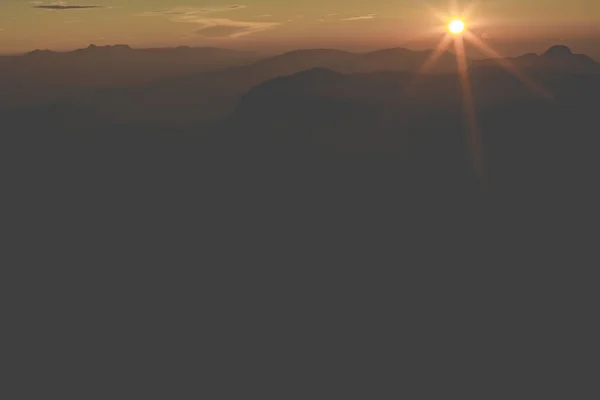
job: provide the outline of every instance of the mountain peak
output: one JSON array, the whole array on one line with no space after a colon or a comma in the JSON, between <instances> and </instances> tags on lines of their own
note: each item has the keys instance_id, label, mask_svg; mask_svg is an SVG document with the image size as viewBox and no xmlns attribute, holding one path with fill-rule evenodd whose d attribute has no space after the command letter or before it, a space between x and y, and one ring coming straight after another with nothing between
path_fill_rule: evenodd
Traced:
<instances>
[{"instance_id":1,"label":"mountain peak","mask_svg":"<svg viewBox=\"0 0 600 400\"><path fill-rule=\"evenodd\" d=\"M28 54L43 54L52 53L52 51L47 49L37 49L32 51Z\"/></svg>"},{"instance_id":2,"label":"mountain peak","mask_svg":"<svg viewBox=\"0 0 600 400\"><path fill-rule=\"evenodd\" d=\"M108 50L112 49L119 50L131 50L130 46L125 44L121 44L102 46L98 46L94 44L90 44L87 48L89 50L100 50L104 49Z\"/></svg>"},{"instance_id":3,"label":"mountain peak","mask_svg":"<svg viewBox=\"0 0 600 400\"><path fill-rule=\"evenodd\" d=\"M573 55L573 54L570 48L566 46L562 45L556 45L547 50L543 55L543 56L548 57L568 57Z\"/></svg>"}]
</instances>

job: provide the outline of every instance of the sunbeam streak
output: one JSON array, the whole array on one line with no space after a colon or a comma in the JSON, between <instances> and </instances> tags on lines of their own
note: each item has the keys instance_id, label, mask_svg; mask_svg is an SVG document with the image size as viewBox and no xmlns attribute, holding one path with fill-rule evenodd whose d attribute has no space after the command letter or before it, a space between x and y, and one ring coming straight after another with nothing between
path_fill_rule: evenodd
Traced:
<instances>
[{"instance_id":1,"label":"sunbeam streak","mask_svg":"<svg viewBox=\"0 0 600 400\"><path fill-rule=\"evenodd\" d=\"M422 74L427 72L435 65L442 55L448 48L452 39L451 35L446 35L438 44L435 49L428 58L423 65L417 74Z\"/></svg>"},{"instance_id":2,"label":"sunbeam streak","mask_svg":"<svg viewBox=\"0 0 600 400\"><path fill-rule=\"evenodd\" d=\"M458 14L459 10L457 0L450 0L450 14L451 12L452 16L456 16Z\"/></svg>"},{"instance_id":3,"label":"sunbeam streak","mask_svg":"<svg viewBox=\"0 0 600 400\"><path fill-rule=\"evenodd\" d=\"M442 13L430 6L425 5L433 15L440 20L445 27L446 33L416 75L413 81L408 84L405 90L405 94L409 94L416 85L417 81L437 63L452 41L454 42L455 53L459 75L462 93L463 110L468 138L467 139L474 170L481 183L485 184L485 173L482 140L482 133L479 128L472 89L469 64L467 60L465 45L466 40L494 60L504 69L513 75L535 92L550 100L554 99L552 94L534 81L510 62L502 57L493 49L487 45L468 29L467 25L472 26L477 21L470 21L470 17L482 0L471 1L465 9L460 10L458 0L449 0L449 13Z\"/></svg>"},{"instance_id":4,"label":"sunbeam streak","mask_svg":"<svg viewBox=\"0 0 600 400\"><path fill-rule=\"evenodd\" d=\"M450 45L452 38L448 33L438 44L415 75L412 80L412 81L408 83L404 90L404 95L407 96L411 95L417 86L421 77L425 74L431 70Z\"/></svg>"},{"instance_id":5,"label":"sunbeam streak","mask_svg":"<svg viewBox=\"0 0 600 400\"><path fill-rule=\"evenodd\" d=\"M466 19L470 18L480 4L480 1L472 1L465 9L462 13L462 17Z\"/></svg>"},{"instance_id":6,"label":"sunbeam streak","mask_svg":"<svg viewBox=\"0 0 600 400\"><path fill-rule=\"evenodd\" d=\"M412 90L421 76L429 71L437 62L453 40L461 87L465 121L468 137L468 143L474 170L481 183L485 183L485 173L482 140L482 133L479 128L472 89L469 64L467 60L465 45L465 40L496 61L498 65L517 78L534 92L553 102L554 96L549 91L535 82L528 76L509 61L502 57L493 49L487 45L468 29L468 25L472 27L477 25L477 21L471 21L470 18L482 0L475 0L469 3L466 8L460 10L458 0L449 0L448 13L443 13L428 5L424 5L445 27L446 33L442 39L416 75L413 82L409 83L405 90L407 94Z\"/></svg>"},{"instance_id":7,"label":"sunbeam streak","mask_svg":"<svg viewBox=\"0 0 600 400\"><path fill-rule=\"evenodd\" d=\"M481 183L485 183L483 159L483 151L480 132L477 120L468 68L463 39L460 35L454 38L456 57L462 89L464 114L468 137L468 143L471 155L474 170Z\"/></svg>"},{"instance_id":8,"label":"sunbeam streak","mask_svg":"<svg viewBox=\"0 0 600 400\"><path fill-rule=\"evenodd\" d=\"M465 32L464 35L466 39L480 50L493 59L504 69L515 76L531 89L548 99L551 100L555 97L550 92L535 82L507 60L503 58L495 51L483 42L476 36L469 32Z\"/></svg>"},{"instance_id":9,"label":"sunbeam streak","mask_svg":"<svg viewBox=\"0 0 600 400\"><path fill-rule=\"evenodd\" d=\"M474 12L479 5L479 1L474 1L470 3L464 10L460 10L460 9L456 0L450 2L449 13L440 12L435 8L428 5L425 5L431 14L433 15L444 24L446 24L452 20L457 18L464 19L468 19Z\"/></svg>"},{"instance_id":10,"label":"sunbeam streak","mask_svg":"<svg viewBox=\"0 0 600 400\"><path fill-rule=\"evenodd\" d=\"M425 0L417 0L417 3L421 6L425 8L427 8L428 11L442 22L446 24L447 16L445 13L440 12L435 8L426 3Z\"/></svg>"}]
</instances>

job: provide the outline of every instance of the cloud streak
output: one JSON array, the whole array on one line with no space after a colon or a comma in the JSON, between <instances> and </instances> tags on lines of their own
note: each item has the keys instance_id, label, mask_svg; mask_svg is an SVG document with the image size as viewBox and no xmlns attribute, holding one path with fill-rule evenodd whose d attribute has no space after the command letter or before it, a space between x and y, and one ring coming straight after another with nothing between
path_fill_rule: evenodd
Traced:
<instances>
[{"instance_id":1,"label":"cloud streak","mask_svg":"<svg viewBox=\"0 0 600 400\"><path fill-rule=\"evenodd\" d=\"M224 37L237 38L248 35L272 29L278 27L281 23L269 22L238 21L229 19L196 18L185 22L192 22L201 25L200 29L196 30L195 34L200 36L213 38Z\"/></svg>"},{"instance_id":2,"label":"cloud streak","mask_svg":"<svg viewBox=\"0 0 600 400\"><path fill-rule=\"evenodd\" d=\"M242 21L225 18L216 18L206 15L235 11L248 7L244 5L230 5L219 7L185 8L177 8L162 10L158 10L140 13L135 15L142 17L167 17L171 22L192 23L200 26L193 32L195 35L210 38L236 38L272 29L282 24L275 22L249 21Z\"/></svg>"},{"instance_id":3,"label":"cloud streak","mask_svg":"<svg viewBox=\"0 0 600 400\"><path fill-rule=\"evenodd\" d=\"M243 9L248 7L245 5L227 5L229 6L211 7L203 7L197 8L181 7L168 9L148 11L136 14L133 16L144 17L175 16L181 15L182 16L194 16L204 14L221 13L239 10Z\"/></svg>"},{"instance_id":4,"label":"cloud streak","mask_svg":"<svg viewBox=\"0 0 600 400\"><path fill-rule=\"evenodd\" d=\"M70 5L64 2L60 2L47 4L44 4L40 2L33 2L32 8L40 9L55 10L63 11L68 10L74 10L93 9L104 8L103 6L95 5Z\"/></svg>"},{"instance_id":5,"label":"cloud streak","mask_svg":"<svg viewBox=\"0 0 600 400\"><path fill-rule=\"evenodd\" d=\"M363 20L367 20L374 19L376 15L377 14L368 14L368 15L352 17L348 18L342 19L342 21L352 21Z\"/></svg>"}]
</instances>

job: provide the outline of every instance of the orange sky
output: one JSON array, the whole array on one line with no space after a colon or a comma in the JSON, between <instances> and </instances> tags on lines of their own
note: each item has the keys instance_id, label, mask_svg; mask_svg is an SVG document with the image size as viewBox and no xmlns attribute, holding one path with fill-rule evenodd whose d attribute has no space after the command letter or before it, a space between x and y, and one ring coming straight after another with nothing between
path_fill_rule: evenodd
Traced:
<instances>
[{"instance_id":1,"label":"orange sky","mask_svg":"<svg viewBox=\"0 0 600 400\"><path fill-rule=\"evenodd\" d=\"M180 45L201 46L208 45L244 49L277 51L300 47L334 47L359 50L394 46L429 47L440 39L436 29L440 24L428 8L446 12L451 8L447 0L306 0L294 2L289 0L241 0L239 4L221 0L85 0L73 2L2 0L0 4L0 54L30 51L38 48L60 50L84 47L91 43L101 45L106 44L125 43L135 47L175 46ZM600 47L594 39L600 38L600 0L480 0L469 22L475 33L509 52L539 51L541 47L559 42L571 45L576 51L591 52ZM462 2L463 7L470 3Z\"/></svg>"}]
</instances>

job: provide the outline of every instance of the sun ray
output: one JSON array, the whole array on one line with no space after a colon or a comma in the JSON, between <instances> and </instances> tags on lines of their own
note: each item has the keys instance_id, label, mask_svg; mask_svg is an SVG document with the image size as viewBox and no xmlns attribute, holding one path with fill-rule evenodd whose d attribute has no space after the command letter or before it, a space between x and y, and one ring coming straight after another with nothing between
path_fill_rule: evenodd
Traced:
<instances>
[{"instance_id":1,"label":"sun ray","mask_svg":"<svg viewBox=\"0 0 600 400\"><path fill-rule=\"evenodd\" d=\"M422 30L417 32L414 32L411 36L406 38L402 43L410 48L409 44L417 43L420 45L424 42L428 42L434 40L447 33L447 29L444 25L439 25L426 30Z\"/></svg>"},{"instance_id":2,"label":"sun ray","mask_svg":"<svg viewBox=\"0 0 600 400\"><path fill-rule=\"evenodd\" d=\"M480 0L473 1L466 6L464 10L461 10L458 4L457 0L450 0L449 12L442 12L435 8L427 4L423 1L419 1L420 4L427 8L429 12L445 25L452 20L457 18L466 19L472 15L480 3Z\"/></svg>"},{"instance_id":3,"label":"sun ray","mask_svg":"<svg viewBox=\"0 0 600 400\"><path fill-rule=\"evenodd\" d=\"M422 74L428 72L437 62L443 54L448 48L453 37L447 34L443 38L432 52L418 72L418 74Z\"/></svg>"},{"instance_id":4,"label":"sun ray","mask_svg":"<svg viewBox=\"0 0 600 400\"><path fill-rule=\"evenodd\" d=\"M435 8L426 3L425 0L416 0L417 3L421 6L427 8L428 11L442 22L445 22L447 18L448 18L446 14L439 11Z\"/></svg>"},{"instance_id":5,"label":"sun ray","mask_svg":"<svg viewBox=\"0 0 600 400\"><path fill-rule=\"evenodd\" d=\"M470 18L473 14L480 4L480 0L478 1L472 1L463 11L461 16L466 19Z\"/></svg>"},{"instance_id":6,"label":"sun ray","mask_svg":"<svg viewBox=\"0 0 600 400\"><path fill-rule=\"evenodd\" d=\"M431 53L419 70L415 75L412 81L405 87L404 92L406 96L410 95L417 86L422 75L428 72L437 62L450 45L452 38L449 34L446 34Z\"/></svg>"},{"instance_id":7,"label":"sun ray","mask_svg":"<svg viewBox=\"0 0 600 400\"><path fill-rule=\"evenodd\" d=\"M459 8L457 0L450 0L450 11L451 15L453 18L459 15Z\"/></svg>"},{"instance_id":8,"label":"sun ray","mask_svg":"<svg viewBox=\"0 0 600 400\"><path fill-rule=\"evenodd\" d=\"M468 65L465 50L463 38L457 35L454 40L457 63L459 71L459 76L462 88L464 114L467 126L468 140L474 170L481 183L485 182L483 159L483 150L481 140L481 133L478 125L474 103Z\"/></svg>"},{"instance_id":9,"label":"sun ray","mask_svg":"<svg viewBox=\"0 0 600 400\"><path fill-rule=\"evenodd\" d=\"M508 72L512 74L520 80L531 89L550 100L554 98L550 92L535 82L529 77L521 71L514 65L512 63L501 56L494 50L488 46L476 36L469 32L465 32L464 37L471 43L488 56L495 60L498 64Z\"/></svg>"},{"instance_id":10,"label":"sun ray","mask_svg":"<svg viewBox=\"0 0 600 400\"><path fill-rule=\"evenodd\" d=\"M448 20L448 15L445 14L439 11L432 7L428 6L429 11L441 22L444 23Z\"/></svg>"},{"instance_id":11,"label":"sun ray","mask_svg":"<svg viewBox=\"0 0 600 400\"><path fill-rule=\"evenodd\" d=\"M462 94L463 111L467 136L468 146L470 151L474 170L481 183L485 185L485 175L482 137L477 118L470 74L470 66L466 55L465 40L472 44L488 56L493 59L504 69L516 77L532 90L548 99L553 100L553 95L543 87L539 85L507 59L503 58L492 48L487 45L469 30L465 22L472 27L480 26L481 22L471 21L470 18L483 0L473 0L463 9L459 8L458 0L449 0L449 6L448 13L443 13L428 5L422 0L416 0L420 3L424 4L431 14L441 21L446 33L415 76L414 80L407 85L404 91L406 95L415 87L419 79L435 65L452 42L454 42L455 54Z\"/></svg>"}]
</instances>

